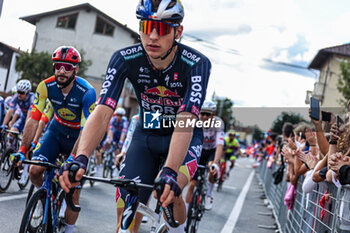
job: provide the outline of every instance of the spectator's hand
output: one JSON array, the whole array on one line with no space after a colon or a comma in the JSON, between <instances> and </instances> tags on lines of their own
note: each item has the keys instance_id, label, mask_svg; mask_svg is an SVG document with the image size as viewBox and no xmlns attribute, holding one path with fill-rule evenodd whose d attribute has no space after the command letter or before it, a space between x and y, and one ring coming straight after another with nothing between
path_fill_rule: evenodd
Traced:
<instances>
[{"instance_id":1,"label":"spectator's hand","mask_svg":"<svg viewBox=\"0 0 350 233\"><path fill-rule=\"evenodd\" d=\"M344 155L340 152L335 153L331 155L330 155L328 163L330 169L334 171L337 174L339 174L339 169L344 165L350 165L350 157L348 156L350 151L350 150Z\"/></svg>"},{"instance_id":2,"label":"spectator's hand","mask_svg":"<svg viewBox=\"0 0 350 233\"><path fill-rule=\"evenodd\" d=\"M331 127L330 134L330 141L332 141L337 142L339 138L340 133L341 133L338 128L335 122Z\"/></svg>"},{"instance_id":3,"label":"spectator's hand","mask_svg":"<svg viewBox=\"0 0 350 233\"><path fill-rule=\"evenodd\" d=\"M288 164L289 163L293 161L293 159L292 151L289 146L285 145L284 145L282 149L282 154L285 158L285 160Z\"/></svg>"},{"instance_id":4,"label":"spectator's hand","mask_svg":"<svg viewBox=\"0 0 350 233\"><path fill-rule=\"evenodd\" d=\"M330 112L331 116L331 120L328 122L327 123L327 124L332 125L335 123L336 123L336 115L332 112Z\"/></svg>"},{"instance_id":5,"label":"spectator's hand","mask_svg":"<svg viewBox=\"0 0 350 233\"><path fill-rule=\"evenodd\" d=\"M319 120L316 120L312 118L311 118L310 114L311 116L311 108L309 108L309 116L311 120L316 127L318 126L322 126L322 116L321 111L320 109L319 116Z\"/></svg>"},{"instance_id":6,"label":"spectator's hand","mask_svg":"<svg viewBox=\"0 0 350 233\"><path fill-rule=\"evenodd\" d=\"M288 144L289 148L293 150L297 150L297 146L295 142L290 138L288 138Z\"/></svg>"},{"instance_id":7,"label":"spectator's hand","mask_svg":"<svg viewBox=\"0 0 350 233\"><path fill-rule=\"evenodd\" d=\"M313 132L311 128L307 128L305 133L306 139L309 144L310 145L315 146L317 142L316 136L316 132Z\"/></svg>"},{"instance_id":8,"label":"spectator's hand","mask_svg":"<svg viewBox=\"0 0 350 233\"><path fill-rule=\"evenodd\" d=\"M311 170L315 168L315 167L318 162L317 154L316 156L311 154L312 153L305 153L300 151L299 150L296 154L297 157L303 162L307 164L307 165Z\"/></svg>"}]
</instances>

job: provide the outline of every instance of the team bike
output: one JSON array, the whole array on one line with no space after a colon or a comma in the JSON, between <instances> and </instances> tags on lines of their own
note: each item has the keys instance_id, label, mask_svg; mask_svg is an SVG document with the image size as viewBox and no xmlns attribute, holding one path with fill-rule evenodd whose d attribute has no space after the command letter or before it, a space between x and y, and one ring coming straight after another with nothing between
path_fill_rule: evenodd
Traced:
<instances>
[{"instance_id":1,"label":"team bike","mask_svg":"<svg viewBox=\"0 0 350 233\"><path fill-rule=\"evenodd\" d=\"M24 212L21 223L19 233L34 233L38 232L43 233L63 233L65 225L64 216L66 206L64 203L65 192L60 188L56 175L58 170L61 167L47 162L24 160L23 163L45 167L44 180L43 185L31 196L27 205Z\"/></svg>"},{"instance_id":2,"label":"team bike","mask_svg":"<svg viewBox=\"0 0 350 233\"><path fill-rule=\"evenodd\" d=\"M118 232L120 233L124 233L128 232L132 233L132 228L134 224L134 217L137 211L141 213L148 216L152 221L151 233L160 233L167 232L166 226L164 225L157 229L160 223L161 218L163 210L166 217L170 226L174 227L178 227L178 222L174 220L173 211L173 204L168 205L168 207L163 209L159 200L157 202L155 210L153 210L147 206L139 202L138 196L139 190L144 189L153 190L155 189L159 199L165 186L156 181L154 186L146 184L138 183L133 180L129 179L101 178L99 177L91 177L84 175L82 179L85 180L92 180L96 182L100 182L110 184L116 187L122 188L126 190L129 194L125 201L125 207L122 218L121 222L121 226ZM72 199L74 188L66 195L67 206L73 211L78 212L82 209L78 206L74 204ZM75 182L73 175L80 168L74 164L71 166L71 170L69 174L69 178L71 182Z\"/></svg>"},{"instance_id":3,"label":"team bike","mask_svg":"<svg viewBox=\"0 0 350 233\"><path fill-rule=\"evenodd\" d=\"M21 137L18 131L5 130L1 132L1 149L3 152L0 161L0 192L5 192L9 187L13 179L20 180L23 169L22 170L18 167L15 167L15 164L11 160L11 154L17 152L21 142ZM18 186L22 190L26 187L29 181L29 176L27 176L25 182L21 183L17 182ZM31 156L31 153L28 155Z\"/></svg>"},{"instance_id":4,"label":"team bike","mask_svg":"<svg viewBox=\"0 0 350 233\"><path fill-rule=\"evenodd\" d=\"M205 211L205 201L207 186L207 166L199 165L198 164L197 172L198 170L198 175L196 184L192 197L191 201L189 204L187 216L187 220L186 227L185 229L186 233L196 233L198 230L199 223Z\"/></svg>"}]
</instances>

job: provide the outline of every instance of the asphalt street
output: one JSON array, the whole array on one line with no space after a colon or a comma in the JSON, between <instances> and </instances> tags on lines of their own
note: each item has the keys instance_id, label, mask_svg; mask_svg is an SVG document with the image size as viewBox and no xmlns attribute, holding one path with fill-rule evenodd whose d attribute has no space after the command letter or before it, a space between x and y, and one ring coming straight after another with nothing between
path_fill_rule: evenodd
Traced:
<instances>
[{"instance_id":1,"label":"asphalt street","mask_svg":"<svg viewBox=\"0 0 350 233\"><path fill-rule=\"evenodd\" d=\"M274 232L273 226L274 221L271 215L272 211L263 205L263 201L259 197L262 193L262 189L252 167L254 160L246 158L239 158L229 177L225 182L221 192L214 191L214 205L212 210L206 211L199 225L199 233L249 233ZM92 188L87 183L82 190L80 204L82 209L74 232L81 233L85 233L102 232L111 233L115 232L116 222L115 187L104 184L95 184ZM25 205L26 195L28 188L20 192L16 182L13 182L6 193L0 193L0 233L13 233L18 232ZM146 233L150 231L151 222L141 224L140 233ZM150 207L155 206L155 201L151 201Z\"/></svg>"}]
</instances>

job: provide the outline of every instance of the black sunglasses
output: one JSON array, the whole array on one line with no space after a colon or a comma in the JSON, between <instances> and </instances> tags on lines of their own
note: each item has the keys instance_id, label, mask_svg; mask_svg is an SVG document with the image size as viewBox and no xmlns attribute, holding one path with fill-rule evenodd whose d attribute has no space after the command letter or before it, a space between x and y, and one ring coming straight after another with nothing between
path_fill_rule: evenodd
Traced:
<instances>
[{"instance_id":1,"label":"black sunglasses","mask_svg":"<svg viewBox=\"0 0 350 233\"><path fill-rule=\"evenodd\" d=\"M213 113L204 112L199 113L203 116L211 116L212 114Z\"/></svg>"},{"instance_id":2,"label":"black sunglasses","mask_svg":"<svg viewBox=\"0 0 350 233\"><path fill-rule=\"evenodd\" d=\"M17 91L18 94L23 95L26 93L23 91Z\"/></svg>"}]
</instances>

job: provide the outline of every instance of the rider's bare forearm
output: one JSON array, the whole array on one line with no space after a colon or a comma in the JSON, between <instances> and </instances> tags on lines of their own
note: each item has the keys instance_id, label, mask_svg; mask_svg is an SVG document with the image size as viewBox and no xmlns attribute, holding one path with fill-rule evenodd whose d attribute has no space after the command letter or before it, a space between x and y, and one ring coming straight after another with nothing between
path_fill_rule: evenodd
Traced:
<instances>
[{"instance_id":1,"label":"rider's bare forearm","mask_svg":"<svg viewBox=\"0 0 350 233\"><path fill-rule=\"evenodd\" d=\"M11 117L13 113L13 109L10 108L6 114L3 122L3 125L7 125L10 120Z\"/></svg>"},{"instance_id":2,"label":"rider's bare forearm","mask_svg":"<svg viewBox=\"0 0 350 233\"><path fill-rule=\"evenodd\" d=\"M193 128L190 127L186 128L181 128L177 126L174 131L172 135L167 161L166 160L165 166L170 168L177 172L179 171L180 167L183 162L190 144L193 134ZM196 119L194 115L190 113L182 112L177 116L176 120L179 121L186 121L187 118L189 120Z\"/></svg>"},{"instance_id":3,"label":"rider's bare forearm","mask_svg":"<svg viewBox=\"0 0 350 233\"><path fill-rule=\"evenodd\" d=\"M102 139L107 129L110 120L113 114L113 109L103 105L98 105L89 117L85 124L78 146L76 155L84 154L89 157Z\"/></svg>"},{"instance_id":4,"label":"rider's bare forearm","mask_svg":"<svg viewBox=\"0 0 350 233\"><path fill-rule=\"evenodd\" d=\"M220 164L219 163L219 162L222 157L224 153L223 152L223 145L220 144L218 145L217 146L215 154L214 163Z\"/></svg>"},{"instance_id":5,"label":"rider's bare forearm","mask_svg":"<svg viewBox=\"0 0 350 233\"><path fill-rule=\"evenodd\" d=\"M36 133L39 123L39 122L35 120L30 118L26 123L24 128L22 141L21 146L26 146L24 147L29 148L30 145Z\"/></svg>"}]
</instances>

